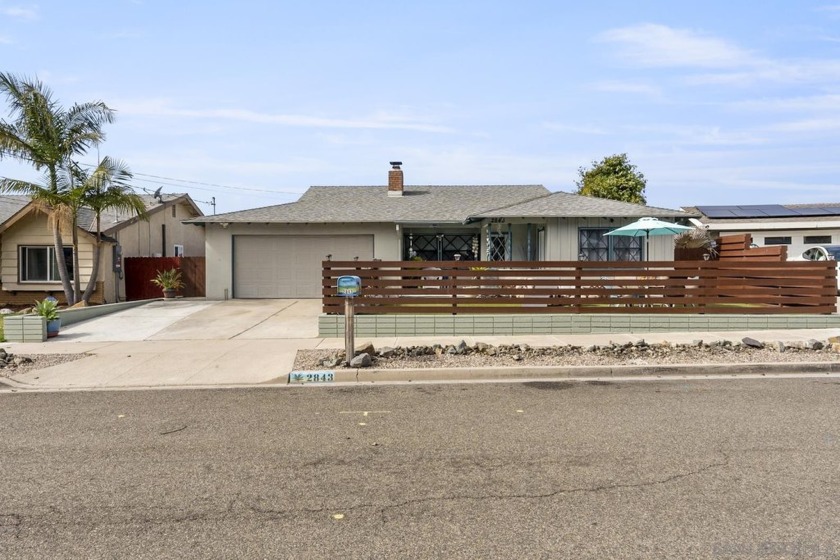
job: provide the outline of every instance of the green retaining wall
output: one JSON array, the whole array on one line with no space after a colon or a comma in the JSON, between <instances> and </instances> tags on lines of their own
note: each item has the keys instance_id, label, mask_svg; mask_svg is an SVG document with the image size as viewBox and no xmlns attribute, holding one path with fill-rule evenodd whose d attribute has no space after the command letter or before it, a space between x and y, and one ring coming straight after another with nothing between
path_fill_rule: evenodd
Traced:
<instances>
[{"instance_id":1,"label":"green retaining wall","mask_svg":"<svg viewBox=\"0 0 840 560\"><path fill-rule=\"evenodd\" d=\"M356 335L374 337L463 335L523 335L546 334L625 333L755 330L809 329L840 328L840 315L751 315L737 314L725 315L649 314L566 314L432 315L359 315L355 317ZM344 315L320 315L319 320L319 337L340 338L344 336Z\"/></svg>"},{"instance_id":2,"label":"green retaining wall","mask_svg":"<svg viewBox=\"0 0 840 560\"><path fill-rule=\"evenodd\" d=\"M160 299L149 299L147 300L140 300L98 305L94 305L87 307L81 307L73 309L64 309L60 311L62 326L66 326L83 321L115 312L147 304L154 301L160 301Z\"/></svg>"}]
</instances>

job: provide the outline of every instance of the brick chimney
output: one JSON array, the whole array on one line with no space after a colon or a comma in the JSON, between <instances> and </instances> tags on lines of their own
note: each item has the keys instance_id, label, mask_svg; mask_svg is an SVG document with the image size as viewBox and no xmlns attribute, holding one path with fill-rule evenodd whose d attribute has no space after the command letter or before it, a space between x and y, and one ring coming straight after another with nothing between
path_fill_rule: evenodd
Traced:
<instances>
[{"instance_id":1,"label":"brick chimney","mask_svg":"<svg viewBox=\"0 0 840 560\"><path fill-rule=\"evenodd\" d=\"M395 161L390 162L392 168L388 174L388 196L403 196L404 188L404 181L403 172L400 167L403 162Z\"/></svg>"}]
</instances>

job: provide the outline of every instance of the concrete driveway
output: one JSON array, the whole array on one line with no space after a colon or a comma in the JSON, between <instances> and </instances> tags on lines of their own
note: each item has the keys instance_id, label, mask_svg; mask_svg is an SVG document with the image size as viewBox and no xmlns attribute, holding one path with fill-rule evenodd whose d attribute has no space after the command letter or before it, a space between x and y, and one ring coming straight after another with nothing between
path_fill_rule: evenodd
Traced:
<instances>
[{"instance_id":1,"label":"concrete driveway","mask_svg":"<svg viewBox=\"0 0 840 560\"><path fill-rule=\"evenodd\" d=\"M62 328L60 336L43 343L8 343L3 345L9 352L25 354L85 354L82 359L15 376L10 380L29 387L80 388L183 386L205 386L282 381L292 368L298 348L317 348L324 340L317 337L317 323L321 308L321 300L249 300L211 301L182 299L171 301L157 301Z\"/></svg>"},{"instance_id":2,"label":"concrete driveway","mask_svg":"<svg viewBox=\"0 0 840 560\"><path fill-rule=\"evenodd\" d=\"M227 340L242 339L247 340L301 338L316 338L318 334L317 319L321 309L321 300L243 300L215 301L180 299L172 301L157 301L72 325L62 329L61 334L54 342L75 342L80 343L101 342L213 340Z\"/></svg>"}]
</instances>

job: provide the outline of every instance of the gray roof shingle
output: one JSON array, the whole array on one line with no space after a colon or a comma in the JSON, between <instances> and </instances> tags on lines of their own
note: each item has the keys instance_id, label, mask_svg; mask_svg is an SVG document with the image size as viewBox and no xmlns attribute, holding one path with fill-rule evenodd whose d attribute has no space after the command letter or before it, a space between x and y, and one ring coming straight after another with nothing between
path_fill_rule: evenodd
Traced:
<instances>
[{"instance_id":1,"label":"gray roof shingle","mask_svg":"<svg viewBox=\"0 0 840 560\"><path fill-rule=\"evenodd\" d=\"M549 217L692 217L694 214L672 209L661 208L563 192L556 192L543 197L521 203L495 209L488 212L483 212L473 217L480 218L505 217L510 218L518 217L525 218Z\"/></svg>"},{"instance_id":2,"label":"gray roof shingle","mask_svg":"<svg viewBox=\"0 0 840 560\"><path fill-rule=\"evenodd\" d=\"M0 224L5 222L23 208L30 202L30 197L23 195L2 195L0 198Z\"/></svg>"},{"instance_id":3,"label":"gray roof shingle","mask_svg":"<svg viewBox=\"0 0 840 560\"><path fill-rule=\"evenodd\" d=\"M23 195L0 195L0 224L4 223L31 202L30 197ZM124 211L110 209L102 213L101 220L102 231L106 232L119 226L135 218L134 214ZM95 216L94 212L87 208L81 208L78 217L78 225L81 229L91 232L96 232ZM162 203L150 195L140 195L147 210L151 211ZM190 199L187 194L181 193L177 194L163 194L162 197L165 203L183 198ZM191 200L187 201L194 206Z\"/></svg>"},{"instance_id":4,"label":"gray roof shingle","mask_svg":"<svg viewBox=\"0 0 840 560\"><path fill-rule=\"evenodd\" d=\"M463 223L473 216L492 209L523 202L548 195L549 191L541 185L484 185L480 186L406 186L402 197L388 196L386 186L314 186L309 188L297 202L197 218L189 221L194 223L217 222L250 223L335 223L412 222Z\"/></svg>"}]
</instances>

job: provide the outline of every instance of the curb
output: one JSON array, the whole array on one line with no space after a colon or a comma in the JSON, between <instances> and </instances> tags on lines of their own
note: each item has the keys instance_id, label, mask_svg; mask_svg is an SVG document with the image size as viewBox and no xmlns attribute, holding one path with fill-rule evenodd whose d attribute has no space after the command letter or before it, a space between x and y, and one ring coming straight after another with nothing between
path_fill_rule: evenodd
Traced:
<instances>
[{"instance_id":1,"label":"curb","mask_svg":"<svg viewBox=\"0 0 840 560\"><path fill-rule=\"evenodd\" d=\"M630 378L636 377L641 378L700 377L707 376L737 378L771 375L791 375L840 374L840 362L794 362L785 364L775 363L727 364L625 366L565 366L461 368L396 369L334 370L334 383L351 384L450 382L510 381L543 379ZM308 386L327 387L333 383L289 383L289 374L264 382L244 384L229 383L189 385L119 386L52 386L27 384L8 378L0 378L0 391L101 391L186 389L253 388Z\"/></svg>"},{"instance_id":2,"label":"curb","mask_svg":"<svg viewBox=\"0 0 840 560\"><path fill-rule=\"evenodd\" d=\"M0 377L0 389L4 389L4 386L13 389L22 389L22 390L39 388L38 386L22 383L18 381L8 377Z\"/></svg>"},{"instance_id":3,"label":"curb","mask_svg":"<svg viewBox=\"0 0 840 560\"><path fill-rule=\"evenodd\" d=\"M382 369L336 370L334 381L342 383L413 382L438 381L463 381L532 379L606 377L663 377L680 376L729 375L735 377L743 375L788 374L823 374L840 373L840 362L793 362L795 363L705 364L660 365L640 366L548 366L520 367Z\"/></svg>"}]
</instances>

